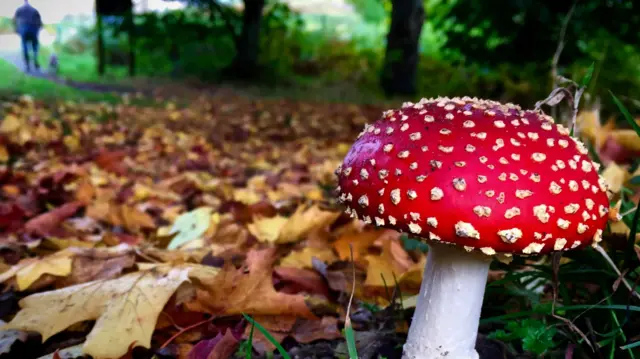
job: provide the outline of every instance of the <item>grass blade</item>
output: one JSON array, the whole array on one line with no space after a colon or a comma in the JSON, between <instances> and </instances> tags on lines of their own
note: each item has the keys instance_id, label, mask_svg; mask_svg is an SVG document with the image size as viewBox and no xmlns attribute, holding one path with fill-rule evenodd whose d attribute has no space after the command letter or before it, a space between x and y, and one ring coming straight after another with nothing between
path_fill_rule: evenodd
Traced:
<instances>
[{"instance_id":1,"label":"grass blade","mask_svg":"<svg viewBox=\"0 0 640 359\"><path fill-rule=\"evenodd\" d=\"M640 210L640 202L639 202L633 217L629 235L627 247L625 251L625 267L630 268L633 258L634 248L638 222L640 218L638 211ZM613 93L614 92L609 91L611 95L614 102L622 113L625 118L629 123L636 133L640 136L640 126L636 122L633 117L624 105Z\"/></svg>"},{"instance_id":2,"label":"grass blade","mask_svg":"<svg viewBox=\"0 0 640 359\"><path fill-rule=\"evenodd\" d=\"M595 62L592 62L592 63L588 69L584 76L581 80L580 85L581 87L585 88L588 86L592 79L595 68Z\"/></svg>"},{"instance_id":3,"label":"grass blade","mask_svg":"<svg viewBox=\"0 0 640 359\"><path fill-rule=\"evenodd\" d=\"M358 356L354 332L349 319L348 323L345 323L345 336L349 355L349 359L358 359Z\"/></svg>"},{"instance_id":4,"label":"grass blade","mask_svg":"<svg viewBox=\"0 0 640 359\"><path fill-rule=\"evenodd\" d=\"M257 328L265 337L267 340L273 344L284 359L292 359L286 351L276 339L269 333L267 329L257 322L252 318L244 313L243 314L244 318Z\"/></svg>"},{"instance_id":5,"label":"grass blade","mask_svg":"<svg viewBox=\"0 0 640 359\"><path fill-rule=\"evenodd\" d=\"M358 359L357 346L356 348L355 335L351 323L350 316L350 312L353 301L355 290L355 283L356 279L355 268L355 264L353 254L353 248L351 244L349 245L352 267L353 278L352 279L352 289L349 301L347 308L345 320L345 337L347 344L348 351L349 355L349 359Z\"/></svg>"},{"instance_id":6,"label":"grass blade","mask_svg":"<svg viewBox=\"0 0 640 359\"><path fill-rule=\"evenodd\" d=\"M253 322L251 325L251 328L248 340L248 344L246 349L245 358L248 359L252 359L252 344L255 325Z\"/></svg>"},{"instance_id":7,"label":"grass blade","mask_svg":"<svg viewBox=\"0 0 640 359\"><path fill-rule=\"evenodd\" d=\"M622 113L625 118L629 123L636 133L640 136L640 127L635 121L633 117L630 113L618 98L610 91L609 92L611 95L614 102Z\"/></svg>"},{"instance_id":8,"label":"grass blade","mask_svg":"<svg viewBox=\"0 0 640 359\"><path fill-rule=\"evenodd\" d=\"M640 340L620 347L620 349L625 350L631 349L633 348L640 347Z\"/></svg>"}]
</instances>

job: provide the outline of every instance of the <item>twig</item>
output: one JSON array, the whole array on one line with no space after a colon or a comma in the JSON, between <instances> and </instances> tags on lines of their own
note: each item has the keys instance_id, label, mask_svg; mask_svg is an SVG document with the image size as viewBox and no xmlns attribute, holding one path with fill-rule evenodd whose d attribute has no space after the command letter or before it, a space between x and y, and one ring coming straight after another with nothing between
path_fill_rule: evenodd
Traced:
<instances>
[{"instance_id":1,"label":"twig","mask_svg":"<svg viewBox=\"0 0 640 359\"><path fill-rule=\"evenodd\" d=\"M203 324L205 324L211 321L215 318L213 315L212 317L202 321L196 323L186 327L182 329L175 334L162 344L159 349L162 349L169 345L169 344L179 336L186 332L187 331L197 327Z\"/></svg>"},{"instance_id":2,"label":"twig","mask_svg":"<svg viewBox=\"0 0 640 359\"><path fill-rule=\"evenodd\" d=\"M640 299L640 294L634 290L630 283L624 278L624 277L613 261L605 250L600 246L595 246L595 250L600 253L611 267L620 277L626 288L630 291L632 295L639 299Z\"/></svg>"},{"instance_id":3,"label":"twig","mask_svg":"<svg viewBox=\"0 0 640 359\"><path fill-rule=\"evenodd\" d=\"M551 62L552 87L552 91L560 86L559 81L563 79L559 76L558 66L560 57L565 46L565 38L568 26L572 17L577 4L577 0L576 0L568 12L564 19L559 36L557 47ZM558 114L556 113L556 109L552 106L552 117L556 118Z\"/></svg>"},{"instance_id":4,"label":"twig","mask_svg":"<svg viewBox=\"0 0 640 359\"><path fill-rule=\"evenodd\" d=\"M559 39L557 47L552 60L552 69L553 89L557 88L558 70L558 65L560 57L565 45L565 38L567 29L574 11L577 4L577 0L576 0L570 9L565 18L559 35Z\"/></svg>"},{"instance_id":5,"label":"twig","mask_svg":"<svg viewBox=\"0 0 640 359\"><path fill-rule=\"evenodd\" d=\"M552 279L553 277L552 286L552 296L553 296L551 313L552 317L553 317L563 322L573 331L582 337L582 338L595 353L595 349L585 334L570 320L559 315L555 314L555 308L557 300L559 279L558 277L561 257L562 257L562 252L552 254Z\"/></svg>"}]
</instances>

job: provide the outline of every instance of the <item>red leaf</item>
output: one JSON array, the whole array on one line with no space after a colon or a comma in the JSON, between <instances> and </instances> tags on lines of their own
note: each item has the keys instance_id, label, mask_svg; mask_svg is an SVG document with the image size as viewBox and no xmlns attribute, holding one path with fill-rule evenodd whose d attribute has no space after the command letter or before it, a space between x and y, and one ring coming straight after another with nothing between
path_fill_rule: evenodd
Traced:
<instances>
[{"instance_id":1,"label":"red leaf","mask_svg":"<svg viewBox=\"0 0 640 359\"><path fill-rule=\"evenodd\" d=\"M57 228L59 224L67 218L75 214L76 211L83 206L83 202L75 201L76 202L67 203L62 206L40 215L30 220L26 223L24 228L27 233L45 236L50 232Z\"/></svg>"}]
</instances>

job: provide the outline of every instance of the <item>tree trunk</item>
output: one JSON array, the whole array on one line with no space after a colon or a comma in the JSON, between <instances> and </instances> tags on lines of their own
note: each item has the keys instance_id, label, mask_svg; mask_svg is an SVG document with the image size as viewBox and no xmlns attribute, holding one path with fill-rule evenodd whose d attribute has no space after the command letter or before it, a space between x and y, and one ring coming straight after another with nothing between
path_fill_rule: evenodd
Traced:
<instances>
[{"instance_id":1,"label":"tree trunk","mask_svg":"<svg viewBox=\"0 0 640 359\"><path fill-rule=\"evenodd\" d=\"M243 14L243 24L241 33L236 42L236 55L233 61L232 68L236 76L246 77L254 75L257 70L257 66L259 51L260 29L263 9L265 5L265 0L244 0L245 7Z\"/></svg>"},{"instance_id":2,"label":"tree trunk","mask_svg":"<svg viewBox=\"0 0 640 359\"><path fill-rule=\"evenodd\" d=\"M135 54L136 34L136 29L134 19L133 5L125 16L126 16L125 20L127 21L128 35L129 44L128 45L128 64L129 76L131 77L135 76L136 72L136 58Z\"/></svg>"},{"instance_id":3,"label":"tree trunk","mask_svg":"<svg viewBox=\"0 0 640 359\"><path fill-rule=\"evenodd\" d=\"M387 37L387 45L384 65L381 78L381 85L387 96L396 95L410 95L416 93L416 76L419 57L419 40L425 18L425 14L422 0L392 0L392 11L390 28Z\"/></svg>"}]
</instances>

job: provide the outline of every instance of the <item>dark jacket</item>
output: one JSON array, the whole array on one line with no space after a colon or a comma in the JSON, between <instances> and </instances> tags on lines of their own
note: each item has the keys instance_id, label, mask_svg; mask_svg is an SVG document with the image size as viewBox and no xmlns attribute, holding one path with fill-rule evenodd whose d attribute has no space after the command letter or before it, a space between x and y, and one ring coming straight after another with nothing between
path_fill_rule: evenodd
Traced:
<instances>
[{"instance_id":1,"label":"dark jacket","mask_svg":"<svg viewBox=\"0 0 640 359\"><path fill-rule=\"evenodd\" d=\"M14 17L16 28L17 33L23 36L27 34L37 34L42 26L42 22L40 14L35 8L28 4L25 4L16 10Z\"/></svg>"}]
</instances>

